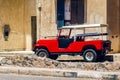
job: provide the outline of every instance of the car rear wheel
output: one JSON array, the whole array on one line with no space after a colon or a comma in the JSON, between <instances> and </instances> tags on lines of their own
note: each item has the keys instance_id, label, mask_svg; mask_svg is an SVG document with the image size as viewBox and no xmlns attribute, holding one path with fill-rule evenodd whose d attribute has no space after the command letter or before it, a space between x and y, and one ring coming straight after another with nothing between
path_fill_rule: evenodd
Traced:
<instances>
[{"instance_id":1,"label":"car rear wheel","mask_svg":"<svg viewBox=\"0 0 120 80\"><path fill-rule=\"evenodd\" d=\"M93 49L86 49L83 54L84 60L84 61L89 62L95 62L97 59L97 54L95 50Z\"/></svg>"},{"instance_id":2,"label":"car rear wheel","mask_svg":"<svg viewBox=\"0 0 120 80\"><path fill-rule=\"evenodd\" d=\"M45 49L39 49L36 53L36 54L38 57L47 58L49 57L49 54L47 50Z\"/></svg>"}]
</instances>

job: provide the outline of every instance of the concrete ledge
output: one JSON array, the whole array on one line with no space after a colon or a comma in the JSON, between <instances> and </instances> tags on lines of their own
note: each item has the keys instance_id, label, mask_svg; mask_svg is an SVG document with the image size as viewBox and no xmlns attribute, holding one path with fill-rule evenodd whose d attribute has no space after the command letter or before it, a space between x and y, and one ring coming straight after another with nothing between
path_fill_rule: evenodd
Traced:
<instances>
[{"instance_id":1,"label":"concrete ledge","mask_svg":"<svg viewBox=\"0 0 120 80\"><path fill-rule=\"evenodd\" d=\"M0 56L4 56L17 55L31 55L35 53L32 51L3 51L5 52L0 52Z\"/></svg>"},{"instance_id":2,"label":"concrete ledge","mask_svg":"<svg viewBox=\"0 0 120 80\"><path fill-rule=\"evenodd\" d=\"M113 61L120 61L120 53L116 54L114 54L113 57Z\"/></svg>"},{"instance_id":3,"label":"concrete ledge","mask_svg":"<svg viewBox=\"0 0 120 80\"><path fill-rule=\"evenodd\" d=\"M106 60L112 61L117 62L115 61L120 61L120 53L115 53L113 54L107 54L106 56Z\"/></svg>"},{"instance_id":4,"label":"concrete ledge","mask_svg":"<svg viewBox=\"0 0 120 80\"><path fill-rule=\"evenodd\" d=\"M41 68L36 68L22 67L9 67L1 66L0 69L0 73L10 73L17 74L32 75L47 76L51 76L55 77L53 76L58 77L68 77L83 78L96 78L94 79L98 78L97 79L99 78L100 79L107 76L114 78L114 75L119 76L120 74L120 72L104 72L90 71L83 71L79 70L75 71L76 70L71 70L67 69L69 70L63 69L55 69Z\"/></svg>"}]
</instances>

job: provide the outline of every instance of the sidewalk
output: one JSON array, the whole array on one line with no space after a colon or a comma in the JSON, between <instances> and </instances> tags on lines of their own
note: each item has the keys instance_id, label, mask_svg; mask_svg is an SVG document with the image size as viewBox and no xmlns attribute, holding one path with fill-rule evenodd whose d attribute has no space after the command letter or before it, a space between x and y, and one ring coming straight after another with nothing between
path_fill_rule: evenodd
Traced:
<instances>
[{"instance_id":1,"label":"sidewalk","mask_svg":"<svg viewBox=\"0 0 120 80\"><path fill-rule=\"evenodd\" d=\"M23 67L19 67L7 66L9 67L5 66L0 66L0 73L5 73L10 74L8 73L12 74L10 73L17 74L31 75L46 76L51 76L55 77L53 76L58 77L68 77L83 78L89 78L98 79L102 79L106 77L107 79L108 77L113 79L114 80L113 78L118 78L116 77L120 76L120 72L105 72L91 71L86 71L78 70L72 69L74 70L64 69L55 69L41 68L37 68Z\"/></svg>"}]
</instances>

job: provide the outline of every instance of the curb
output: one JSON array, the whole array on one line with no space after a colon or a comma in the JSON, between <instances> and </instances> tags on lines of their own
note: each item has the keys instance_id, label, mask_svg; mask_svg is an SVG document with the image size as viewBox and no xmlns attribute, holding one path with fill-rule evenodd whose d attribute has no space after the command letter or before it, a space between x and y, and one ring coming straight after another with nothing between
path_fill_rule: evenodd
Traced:
<instances>
[{"instance_id":1,"label":"curb","mask_svg":"<svg viewBox=\"0 0 120 80\"><path fill-rule=\"evenodd\" d=\"M19 55L33 55L35 53L32 51L3 51L5 52L0 52L0 56L6 56Z\"/></svg>"},{"instance_id":2,"label":"curb","mask_svg":"<svg viewBox=\"0 0 120 80\"><path fill-rule=\"evenodd\" d=\"M46 76L59 77L67 77L82 78L92 78L97 79L95 78L99 79L98 78L100 79L105 77L109 78L107 77L114 79L112 80L116 80L119 75L120 77L120 72L105 72L91 71L82 71L80 70L74 71L74 68L73 70L61 69L55 69L41 68L37 68L23 67L10 67L12 66L8 67L4 66L0 66L0 73L6 73L10 74L8 73L17 74L32 75L42 76Z\"/></svg>"}]
</instances>

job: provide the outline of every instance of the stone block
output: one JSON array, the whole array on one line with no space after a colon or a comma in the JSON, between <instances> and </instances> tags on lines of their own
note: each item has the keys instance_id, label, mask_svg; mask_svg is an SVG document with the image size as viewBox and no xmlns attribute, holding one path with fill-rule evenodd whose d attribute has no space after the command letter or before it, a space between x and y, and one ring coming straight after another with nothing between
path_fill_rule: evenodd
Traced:
<instances>
[{"instance_id":1,"label":"stone block","mask_svg":"<svg viewBox=\"0 0 120 80\"><path fill-rule=\"evenodd\" d=\"M116 61L120 61L120 54L115 54L114 53L113 58L114 63Z\"/></svg>"},{"instance_id":2,"label":"stone block","mask_svg":"<svg viewBox=\"0 0 120 80\"><path fill-rule=\"evenodd\" d=\"M64 77L77 77L77 72L64 72Z\"/></svg>"}]
</instances>

